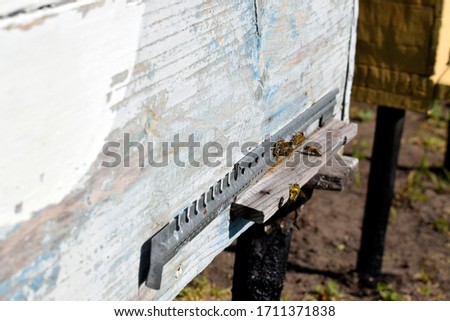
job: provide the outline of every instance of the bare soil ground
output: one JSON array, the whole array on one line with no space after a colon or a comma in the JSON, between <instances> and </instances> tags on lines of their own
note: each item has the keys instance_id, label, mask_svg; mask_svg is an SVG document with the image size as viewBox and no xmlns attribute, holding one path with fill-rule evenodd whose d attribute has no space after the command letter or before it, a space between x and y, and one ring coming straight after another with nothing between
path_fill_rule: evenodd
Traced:
<instances>
[{"instance_id":1,"label":"bare soil ground","mask_svg":"<svg viewBox=\"0 0 450 321\"><path fill-rule=\"evenodd\" d=\"M449 231L450 209L450 192L448 176L437 169L443 162L447 137L445 115L445 110L437 107L431 117L407 111L396 181L396 196L391 211L390 222L387 233L385 254L383 264L383 277L374 290L360 290L355 270L363 216L375 123L376 110L373 106L360 105L352 107L352 118L359 123L359 134L346 149L346 153L360 159L360 172L344 192L315 191L313 197L303 208L300 229L294 231L282 299L289 300L450 300L450 236ZM180 294L179 299L190 300L230 300L234 257L232 247L218 256L209 267Z\"/></svg>"}]
</instances>

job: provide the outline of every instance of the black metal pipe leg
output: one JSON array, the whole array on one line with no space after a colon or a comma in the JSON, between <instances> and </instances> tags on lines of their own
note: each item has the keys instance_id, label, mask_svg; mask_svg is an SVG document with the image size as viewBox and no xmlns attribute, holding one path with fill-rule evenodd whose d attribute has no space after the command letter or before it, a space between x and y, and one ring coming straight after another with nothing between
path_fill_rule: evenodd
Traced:
<instances>
[{"instance_id":1,"label":"black metal pipe leg","mask_svg":"<svg viewBox=\"0 0 450 321\"><path fill-rule=\"evenodd\" d=\"M285 231L279 227L275 227L270 231L272 225L263 225L255 224L239 237L237 242L234 271L232 294L232 300L237 301L276 301L280 300L284 282L292 232L291 230Z\"/></svg>"},{"instance_id":2,"label":"black metal pipe leg","mask_svg":"<svg viewBox=\"0 0 450 321\"><path fill-rule=\"evenodd\" d=\"M232 300L237 301L276 301L280 300L285 277L290 247L292 232L297 223L300 213L300 207L308 201L312 196L313 192L312 188L305 187L294 202L287 201L265 224L256 224L251 227L238 238L235 257L232 296Z\"/></svg>"},{"instance_id":3,"label":"black metal pipe leg","mask_svg":"<svg viewBox=\"0 0 450 321\"><path fill-rule=\"evenodd\" d=\"M387 228L391 204L394 193L394 187L396 170L405 116L405 111L400 109L395 109L383 106L378 106L375 139L372 154L367 196L365 208L360 246L357 263L357 270L359 274L360 283L363 285L371 285L381 274L382 261L384 251L385 235Z\"/></svg>"}]
</instances>

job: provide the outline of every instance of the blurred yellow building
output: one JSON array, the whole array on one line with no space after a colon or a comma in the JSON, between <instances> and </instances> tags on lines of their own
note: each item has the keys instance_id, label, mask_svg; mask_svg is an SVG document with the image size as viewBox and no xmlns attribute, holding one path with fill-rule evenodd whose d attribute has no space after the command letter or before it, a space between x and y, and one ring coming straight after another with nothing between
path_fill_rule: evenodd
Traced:
<instances>
[{"instance_id":1,"label":"blurred yellow building","mask_svg":"<svg viewBox=\"0 0 450 321\"><path fill-rule=\"evenodd\" d=\"M361 0L360 9L355 75L353 90L353 100L367 102L380 105L417 111L426 112L436 100L450 102L450 0Z\"/></svg>"}]
</instances>

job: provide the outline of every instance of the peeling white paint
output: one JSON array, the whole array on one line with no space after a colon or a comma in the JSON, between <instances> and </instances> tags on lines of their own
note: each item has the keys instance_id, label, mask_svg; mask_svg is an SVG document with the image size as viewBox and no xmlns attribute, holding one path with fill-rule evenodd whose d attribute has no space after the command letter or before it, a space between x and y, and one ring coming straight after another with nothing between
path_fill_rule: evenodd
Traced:
<instances>
[{"instance_id":1,"label":"peeling white paint","mask_svg":"<svg viewBox=\"0 0 450 321\"><path fill-rule=\"evenodd\" d=\"M0 270L0 297L38 299L126 299L171 298L236 236L227 235L229 224L226 212L216 220L169 264L164 284L165 293L138 289L137 279L141 245L214 182L230 170L224 166L209 168L205 166L180 168L171 161L166 168L100 168L104 139L121 141L124 131L142 143L170 141L177 132L184 138L193 133L202 144L215 140L224 144L232 142L262 141L267 134L277 130L333 89L341 89L338 100L342 102L347 78L347 62L352 56L350 41L354 19L354 0L278 1L257 1L260 37L256 33L254 1L131 1L101 1L89 11L80 2L0 20L0 142L4 152L0 161L0 231L5 239L1 241L0 254L5 261ZM243 154L233 154L232 162L236 162ZM247 226L239 226L235 233L241 233ZM181 263L183 272L176 274Z\"/></svg>"},{"instance_id":2,"label":"peeling white paint","mask_svg":"<svg viewBox=\"0 0 450 321\"><path fill-rule=\"evenodd\" d=\"M0 161L0 194L0 226L13 225L30 218L32 213L52 204L59 203L73 188L83 188L86 172L100 152L113 123L115 115L105 102L105 94L109 89L112 77L121 71L133 68L135 53L129 49L138 47L143 6L126 7L126 1L121 3L109 3L100 11L94 11L80 22L80 14L75 11L66 12L63 19L52 19L29 32L18 30L0 31L0 85L2 93L2 105L0 109L1 146L5 152ZM21 213L14 213L18 203L23 203ZM124 93L114 93L114 100L123 98Z\"/></svg>"},{"instance_id":3,"label":"peeling white paint","mask_svg":"<svg viewBox=\"0 0 450 321\"><path fill-rule=\"evenodd\" d=\"M36 13L39 15L45 12L54 11L55 7L58 11L62 7L63 10L66 10L72 6L77 6L98 3L102 1L94 0L2 0L0 3L0 16L5 20L12 17L16 20L18 15L23 15L24 18L29 19L31 14Z\"/></svg>"}]
</instances>

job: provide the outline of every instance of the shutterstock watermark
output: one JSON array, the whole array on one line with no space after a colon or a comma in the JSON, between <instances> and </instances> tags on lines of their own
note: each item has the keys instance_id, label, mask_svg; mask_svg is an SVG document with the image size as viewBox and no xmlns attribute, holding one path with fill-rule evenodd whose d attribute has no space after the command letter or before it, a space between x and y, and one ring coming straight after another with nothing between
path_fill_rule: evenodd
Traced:
<instances>
[{"instance_id":1,"label":"shutterstock watermark","mask_svg":"<svg viewBox=\"0 0 450 321\"><path fill-rule=\"evenodd\" d=\"M101 167L112 168L121 166L126 167L136 166L141 167L149 166L158 168L167 166L172 163L180 167L217 167L221 166L234 167L236 154L245 155L247 163L258 162L260 158L269 166L274 166L281 156L291 156L285 163L285 167L296 167L302 165L309 167L321 166L326 161L323 155L332 150L333 146L340 146L335 140L332 132L327 132L325 146L319 142L309 141L299 150L290 142L266 140L262 143L252 142L230 142L224 145L216 141L202 143L194 139L194 134L190 134L186 139L182 140L179 134L174 135L172 141L154 142L146 142L132 141L129 133L124 133L122 142L108 142L103 145L102 151L106 159L101 163ZM333 160L337 161L341 166L346 166L345 160L336 152L326 165L331 165ZM347 142L343 141L342 146Z\"/></svg>"}]
</instances>

